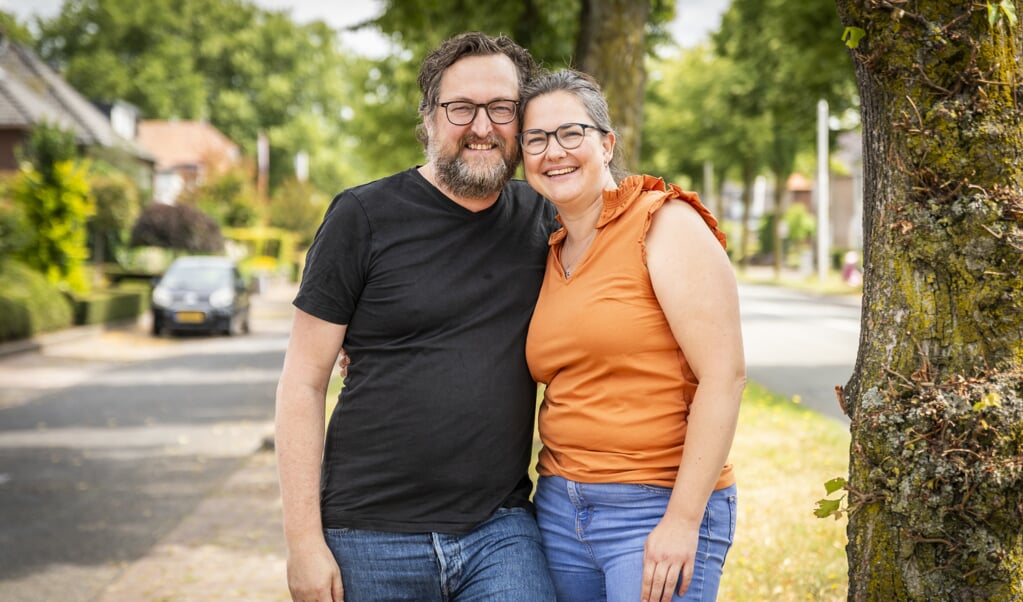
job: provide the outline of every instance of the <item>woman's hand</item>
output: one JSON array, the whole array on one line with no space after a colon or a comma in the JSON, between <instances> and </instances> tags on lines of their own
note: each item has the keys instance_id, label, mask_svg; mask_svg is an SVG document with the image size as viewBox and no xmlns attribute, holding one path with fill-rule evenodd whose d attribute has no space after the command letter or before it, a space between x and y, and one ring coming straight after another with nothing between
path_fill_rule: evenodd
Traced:
<instances>
[{"instance_id":1,"label":"woman's hand","mask_svg":"<svg viewBox=\"0 0 1023 602\"><path fill-rule=\"evenodd\" d=\"M688 588L693 577L695 557L699 538L699 523L690 524L682 520L674 519L666 515L652 531L645 544L641 596L642 602L669 602L676 589L681 597Z\"/></svg>"},{"instance_id":2,"label":"woman's hand","mask_svg":"<svg viewBox=\"0 0 1023 602\"><path fill-rule=\"evenodd\" d=\"M350 358L346 353L343 347L340 351L337 362L337 365L339 369L339 373L342 378L347 377L348 369L350 362Z\"/></svg>"}]
</instances>

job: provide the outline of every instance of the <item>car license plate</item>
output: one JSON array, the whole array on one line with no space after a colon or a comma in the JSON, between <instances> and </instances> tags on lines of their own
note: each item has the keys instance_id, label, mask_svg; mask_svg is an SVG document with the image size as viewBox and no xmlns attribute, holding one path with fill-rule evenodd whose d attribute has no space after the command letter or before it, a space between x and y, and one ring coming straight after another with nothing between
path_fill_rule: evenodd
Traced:
<instances>
[{"instance_id":1,"label":"car license plate","mask_svg":"<svg viewBox=\"0 0 1023 602\"><path fill-rule=\"evenodd\" d=\"M183 311L179 312L176 312L175 317L177 322L182 323L187 323L191 324L196 323L201 323L205 321L205 313L198 311Z\"/></svg>"}]
</instances>

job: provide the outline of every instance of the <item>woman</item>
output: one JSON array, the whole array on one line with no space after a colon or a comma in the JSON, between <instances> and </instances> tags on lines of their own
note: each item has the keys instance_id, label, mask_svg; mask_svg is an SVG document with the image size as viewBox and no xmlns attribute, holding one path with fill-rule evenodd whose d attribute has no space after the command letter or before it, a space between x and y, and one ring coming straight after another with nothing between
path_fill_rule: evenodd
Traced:
<instances>
[{"instance_id":1,"label":"woman","mask_svg":"<svg viewBox=\"0 0 1023 602\"><path fill-rule=\"evenodd\" d=\"M522 97L523 116L520 140L527 182L556 205L563 228L552 235L544 281L528 334L527 359L534 378L547 385L538 420L542 443L535 500L544 543L560 601L714 600L735 526L736 487L728 459L745 378L736 284L716 221L694 195L649 176L631 176L617 183L610 168L616 140L600 88L588 75L568 70L542 76L526 87Z\"/></svg>"}]
</instances>

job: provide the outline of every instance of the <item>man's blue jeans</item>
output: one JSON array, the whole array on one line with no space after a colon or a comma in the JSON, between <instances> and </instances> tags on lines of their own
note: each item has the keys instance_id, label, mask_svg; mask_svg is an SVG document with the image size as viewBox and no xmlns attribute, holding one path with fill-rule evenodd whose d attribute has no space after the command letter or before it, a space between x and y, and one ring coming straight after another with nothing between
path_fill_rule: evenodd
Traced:
<instances>
[{"instance_id":1,"label":"man's blue jeans","mask_svg":"<svg viewBox=\"0 0 1023 602\"><path fill-rule=\"evenodd\" d=\"M663 487L629 484L594 484L573 482L557 476L539 478L534 499L537 509L537 517L559 602L637 602L640 598L645 540L664 514L672 490ZM733 541L736 522L736 490L735 485L712 493L701 526L693 578L684 597L673 595L673 602L714 601L716 597L726 555Z\"/></svg>"},{"instance_id":2,"label":"man's blue jeans","mask_svg":"<svg viewBox=\"0 0 1023 602\"><path fill-rule=\"evenodd\" d=\"M535 519L530 511L520 508L502 508L471 532L462 534L422 533L412 534L346 529L325 529L326 540L341 570L345 602L412 601L458 601L554 602L555 598Z\"/></svg>"}]
</instances>

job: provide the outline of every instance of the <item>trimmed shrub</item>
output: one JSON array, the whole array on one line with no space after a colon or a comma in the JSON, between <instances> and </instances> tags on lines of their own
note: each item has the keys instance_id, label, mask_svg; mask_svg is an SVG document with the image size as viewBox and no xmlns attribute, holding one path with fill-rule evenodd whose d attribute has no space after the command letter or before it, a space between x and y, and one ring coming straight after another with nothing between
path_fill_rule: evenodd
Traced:
<instances>
[{"instance_id":1,"label":"trimmed shrub","mask_svg":"<svg viewBox=\"0 0 1023 602\"><path fill-rule=\"evenodd\" d=\"M40 273L19 262L9 259L0 263L0 340L12 340L30 337L37 334L71 326L73 322L72 307L64 294Z\"/></svg>"},{"instance_id":2,"label":"trimmed shrub","mask_svg":"<svg viewBox=\"0 0 1023 602\"><path fill-rule=\"evenodd\" d=\"M224 240L218 224L202 211L188 205L171 205L160 203L152 203L144 209L136 222L132 231L130 245L134 247L139 246L153 246L197 253L222 253L224 249Z\"/></svg>"},{"instance_id":3,"label":"trimmed shrub","mask_svg":"<svg viewBox=\"0 0 1023 602\"><path fill-rule=\"evenodd\" d=\"M104 324L114 322L135 320L147 309L149 296L148 288L131 290L111 290L93 293L85 297L74 297L72 301L74 318L74 323L78 325L85 325Z\"/></svg>"}]
</instances>

